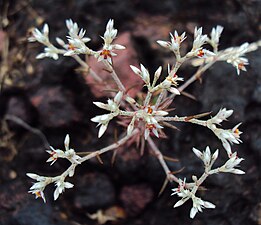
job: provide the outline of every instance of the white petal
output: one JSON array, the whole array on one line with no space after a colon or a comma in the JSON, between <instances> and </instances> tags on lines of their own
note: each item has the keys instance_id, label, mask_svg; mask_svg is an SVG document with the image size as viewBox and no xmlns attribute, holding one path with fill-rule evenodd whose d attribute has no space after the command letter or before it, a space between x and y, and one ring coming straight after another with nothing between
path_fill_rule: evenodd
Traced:
<instances>
[{"instance_id":1,"label":"white petal","mask_svg":"<svg viewBox=\"0 0 261 225\"><path fill-rule=\"evenodd\" d=\"M215 208L216 207L213 203L206 201L204 201L204 204L203 204L205 208Z\"/></svg>"},{"instance_id":2,"label":"white petal","mask_svg":"<svg viewBox=\"0 0 261 225\"><path fill-rule=\"evenodd\" d=\"M175 208L180 206L184 204L188 199L189 198L184 198L182 199L177 202L176 203L173 207Z\"/></svg>"},{"instance_id":3,"label":"white petal","mask_svg":"<svg viewBox=\"0 0 261 225\"><path fill-rule=\"evenodd\" d=\"M114 98L114 102L118 105L119 105L123 96L123 92L121 91L119 91Z\"/></svg>"},{"instance_id":4,"label":"white petal","mask_svg":"<svg viewBox=\"0 0 261 225\"><path fill-rule=\"evenodd\" d=\"M64 141L65 149L65 150L69 150L69 146L70 140L69 134L67 134Z\"/></svg>"},{"instance_id":5,"label":"white petal","mask_svg":"<svg viewBox=\"0 0 261 225\"><path fill-rule=\"evenodd\" d=\"M217 159L219 154L219 151L218 148L212 156L213 163L216 159Z\"/></svg>"},{"instance_id":6,"label":"white petal","mask_svg":"<svg viewBox=\"0 0 261 225\"><path fill-rule=\"evenodd\" d=\"M32 173L26 173L27 176L33 179L37 180L39 177L39 175Z\"/></svg>"},{"instance_id":7,"label":"white petal","mask_svg":"<svg viewBox=\"0 0 261 225\"><path fill-rule=\"evenodd\" d=\"M170 43L165 41L158 40L157 43L163 47L168 48L170 47Z\"/></svg>"},{"instance_id":8,"label":"white petal","mask_svg":"<svg viewBox=\"0 0 261 225\"><path fill-rule=\"evenodd\" d=\"M198 211L197 209L198 208L192 207L190 211L190 218L193 219Z\"/></svg>"},{"instance_id":9,"label":"white petal","mask_svg":"<svg viewBox=\"0 0 261 225\"><path fill-rule=\"evenodd\" d=\"M59 196L60 192L59 191L59 186L55 189L54 194L54 200L57 200Z\"/></svg>"},{"instance_id":10,"label":"white petal","mask_svg":"<svg viewBox=\"0 0 261 225\"><path fill-rule=\"evenodd\" d=\"M126 48L126 47L122 45L116 44L113 45L114 49L121 50L127 49Z\"/></svg>"},{"instance_id":11,"label":"white petal","mask_svg":"<svg viewBox=\"0 0 261 225\"><path fill-rule=\"evenodd\" d=\"M68 189L71 188L75 187L74 186L72 183L68 182L64 182L64 187Z\"/></svg>"},{"instance_id":12,"label":"white petal","mask_svg":"<svg viewBox=\"0 0 261 225\"><path fill-rule=\"evenodd\" d=\"M245 174L245 172L239 169L233 169L229 172L240 175L242 174Z\"/></svg>"},{"instance_id":13,"label":"white petal","mask_svg":"<svg viewBox=\"0 0 261 225\"><path fill-rule=\"evenodd\" d=\"M193 147L193 149L192 149L194 153L197 157L201 159L203 155L202 152L201 152L197 149Z\"/></svg>"},{"instance_id":14,"label":"white petal","mask_svg":"<svg viewBox=\"0 0 261 225\"><path fill-rule=\"evenodd\" d=\"M48 24L44 24L43 31L44 35L47 36L48 36L49 30L49 28Z\"/></svg>"},{"instance_id":15,"label":"white petal","mask_svg":"<svg viewBox=\"0 0 261 225\"><path fill-rule=\"evenodd\" d=\"M102 124L99 130L98 137L99 138L104 134L107 128L108 124L109 123L105 124Z\"/></svg>"},{"instance_id":16,"label":"white petal","mask_svg":"<svg viewBox=\"0 0 261 225\"><path fill-rule=\"evenodd\" d=\"M107 110L108 110L109 106L108 108L108 105L101 102L93 102L93 104L100 108Z\"/></svg>"},{"instance_id":17,"label":"white petal","mask_svg":"<svg viewBox=\"0 0 261 225\"><path fill-rule=\"evenodd\" d=\"M140 75L141 73L141 72L137 67L130 65L130 66L134 73Z\"/></svg>"},{"instance_id":18,"label":"white petal","mask_svg":"<svg viewBox=\"0 0 261 225\"><path fill-rule=\"evenodd\" d=\"M67 45L65 43L61 38L57 37L56 36L56 41L59 45L63 46Z\"/></svg>"}]
</instances>

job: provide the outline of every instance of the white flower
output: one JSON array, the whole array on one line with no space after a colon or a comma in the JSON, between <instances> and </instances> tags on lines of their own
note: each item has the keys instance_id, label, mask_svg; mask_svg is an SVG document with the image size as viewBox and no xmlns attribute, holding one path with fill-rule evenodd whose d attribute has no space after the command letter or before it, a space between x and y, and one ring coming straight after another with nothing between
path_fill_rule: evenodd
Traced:
<instances>
[{"instance_id":1,"label":"white flower","mask_svg":"<svg viewBox=\"0 0 261 225\"><path fill-rule=\"evenodd\" d=\"M105 45L109 46L116 37L117 35L117 31L118 33L117 29L114 29L114 20L112 19L110 19L107 24L106 26L106 30L103 37Z\"/></svg>"},{"instance_id":2,"label":"white flower","mask_svg":"<svg viewBox=\"0 0 261 225\"><path fill-rule=\"evenodd\" d=\"M220 168L220 172L227 172L237 174L245 174L245 172L239 169L234 168L239 165L241 161L245 160L244 159L237 156L237 152L234 152L230 157L228 161Z\"/></svg>"},{"instance_id":3,"label":"white flower","mask_svg":"<svg viewBox=\"0 0 261 225\"><path fill-rule=\"evenodd\" d=\"M32 33L32 36L28 38L29 43L30 42L34 42L36 41L41 43L45 45L48 45L49 43L49 36L48 38L49 33L49 29L48 24L44 24L42 31L42 32L35 28Z\"/></svg>"},{"instance_id":4,"label":"white flower","mask_svg":"<svg viewBox=\"0 0 261 225\"><path fill-rule=\"evenodd\" d=\"M55 60L56 60L60 57L58 56L59 52L59 49L58 49L52 45L50 44L49 46L44 48L44 53L41 53L36 56L36 59L41 59L46 57L53 58Z\"/></svg>"},{"instance_id":5,"label":"white flower","mask_svg":"<svg viewBox=\"0 0 261 225\"><path fill-rule=\"evenodd\" d=\"M36 175L38 174L31 173L27 173L26 175L31 178L39 182L34 183L30 188L30 191L27 193L31 193L35 195L36 199L40 197L41 198L43 199L44 203L46 203L46 201L45 197L44 192L43 192L45 188L51 181L51 179L47 177Z\"/></svg>"},{"instance_id":6,"label":"white flower","mask_svg":"<svg viewBox=\"0 0 261 225\"><path fill-rule=\"evenodd\" d=\"M98 134L98 138L100 138L105 132L107 128L110 121L111 120L116 116L118 116L112 113L108 114L105 114L97 116L96 116L90 120L93 122L95 122L99 124L96 126L100 126L100 128Z\"/></svg>"},{"instance_id":7,"label":"white flower","mask_svg":"<svg viewBox=\"0 0 261 225\"><path fill-rule=\"evenodd\" d=\"M183 81L183 78L178 77L176 74L172 77L172 76L165 77L167 78L164 81L158 85L158 89L159 88L165 89L174 94L179 95L180 95L180 93L178 89L176 88L178 84L177 81ZM174 87L171 86L173 85Z\"/></svg>"},{"instance_id":8,"label":"white flower","mask_svg":"<svg viewBox=\"0 0 261 225\"><path fill-rule=\"evenodd\" d=\"M64 182L63 180L59 180L54 184L57 186L54 192L54 200L57 200L59 196L63 191L64 193L65 188L69 188L68 189L73 187L74 185L68 182Z\"/></svg>"},{"instance_id":9,"label":"white flower","mask_svg":"<svg viewBox=\"0 0 261 225\"><path fill-rule=\"evenodd\" d=\"M207 201L202 200L201 198L197 197L194 195L193 197L192 195L193 206L190 211L190 218L193 219L195 217L196 213L201 212L202 212L202 209L207 208L213 208L211 209L215 208L215 205Z\"/></svg>"},{"instance_id":10,"label":"white flower","mask_svg":"<svg viewBox=\"0 0 261 225\"><path fill-rule=\"evenodd\" d=\"M163 47L168 48L172 51L176 52L180 47L181 43L186 39L186 33L184 32L179 36L177 31L175 29L174 34L174 35L170 33L171 41L172 42L168 42L159 40L156 42Z\"/></svg>"},{"instance_id":11,"label":"white flower","mask_svg":"<svg viewBox=\"0 0 261 225\"><path fill-rule=\"evenodd\" d=\"M160 125L159 124L157 120L157 117L162 117L168 115L168 112L166 112L162 110L155 110L155 107L153 106L148 106L143 109L136 112L135 116L135 120L136 118L141 120L145 122L145 125L144 136L146 140L151 132L157 137L159 137L158 130L164 128ZM131 129L134 129L130 127L129 129L133 130ZM132 121L133 123L135 122L133 121ZM131 125L129 126L134 126L132 125Z\"/></svg>"},{"instance_id":12,"label":"white flower","mask_svg":"<svg viewBox=\"0 0 261 225\"><path fill-rule=\"evenodd\" d=\"M99 130L98 136L99 138L103 135L106 130L110 120L112 119L120 113L119 107L123 96L123 92L119 91L115 96L113 100L109 99L108 98L107 104L105 104L101 102L93 102L94 104L100 108L107 110L111 112L110 114L106 114L97 116L91 119L91 121L98 123L98 126L102 125L101 126Z\"/></svg>"},{"instance_id":13,"label":"white flower","mask_svg":"<svg viewBox=\"0 0 261 225\"><path fill-rule=\"evenodd\" d=\"M78 40L76 39L80 40L85 43L90 41L91 39L87 37L84 37L84 36L86 32L86 30L82 29L84 28L79 29L78 25L75 21L74 23L71 19L67 20L66 21L66 25L69 31L68 32L69 36L66 37L72 40Z\"/></svg>"},{"instance_id":14,"label":"white flower","mask_svg":"<svg viewBox=\"0 0 261 225\"><path fill-rule=\"evenodd\" d=\"M218 25L215 27L217 28L213 27L211 32L210 34L211 38L209 40L208 38L208 42L214 47L217 47L218 46L220 37L222 32L224 28L222 26Z\"/></svg>"},{"instance_id":15,"label":"white flower","mask_svg":"<svg viewBox=\"0 0 261 225\"><path fill-rule=\"evenodd\" d=\"M239 75L241 70L244 71L246 71L246 69L245 65L248 65L248 59L244 57L242 57L249 49L249 43L245 43L238 47L230 48L229 48L224 51L223 56L223 60L224 60L228 61L226 62L232 64L236 69L237 70L237 74Z\"/></svg>"},{"instance_id":16,"label":"white flower","mask_svg":"<svg viewBox=\"0 0 261 225\"><path fill-rule=\"evenodd\" d=\"M125 49L125 47L121 45L117 44L112 44L113 40L116 38L117 34L117 29L114 29L114 22L111 18L106 25L106 30L102 38L104 41L103 49L99 51L96 52L95 57L98 58L98 62L101 61L108 61L111 65L112 63L112 57L118 55L112 51L115 50L121 50Z\"/></svg>"},{"instance_id":17,"label":"white flower","mask_svg":"<svg viewBox=\"0 0 261 225\"><path fill-rule=\"evenodd\" d=\"M119 91L114 98L114 100L109 99L107 100L107 104L105 104L101 102L93 102L93 104L94 104L98 107L109 111L114 112L118 110L119 110L119 106L122 98L123 96L123 92L121 91Z\"/></svg>"},{"instance_id":18,"label":"white flower","mask_svg":"<svg viewBox=\"0 0 261 225\"><path fill-rule=\"evenodd\" d=\"M202 212L202 209L205 208L215 208L215 205L207 201L205 201L198 197L196 197L194 193L193 193L188 189L186 189L186 185L185 180L183 182L180 178L179 180L179 184L178 188L172 189L173 193L170 195L177 195L182 198L182 199L177 202L174 206L174 208L178 207L182 205L191 198L193 203L193 206L190 211L190 218L194 218L197 212Z\"/></svg>"},{"instance_id":19,"label":"white flower","mask_svg":"<svg viewBox=\"0 0 261 225\"><path fill-rule=\"evenodd\" d=\"M69 49L68 50L64 55L65 56L69 56L77 54L88 54L91 52L89 48L84 44L88 42L92 39L85 37L84 36L86 32L84 29L81 29L79 28L77 23L72 21L71 19L68 20L66 20L66 25L69 31L68 32L69 35L67 37L69 43L68 47L67 45L63 45L65 46ZM59 44L63 44L59 39L58 42Z\"/></svg>"},{"instance_id":20,"label":"white flower","mask_svg":"<svg viewBox=\"0 0 261 225\"><path fill-rule=\"evenodd\" d=\"M140 65L141 69L139 69L136 67L132 65L130 65L131 68L135 74L139 75L146 84L147 85L149 86L150 84L150 75L147 69L141 64Z\"/></svg>"},{"instance_id":21,"label":"white flower","mask_svg":"<svg viewBox=\"0 0 261 225\"><path fill-rule=\"evenodd\" d=\"M207 35L202 35L202 28L201 26L198 30L197 27L195 27L194 34L193 48L191 49L195 51L200 49L203 44L205 44L205 43L207 40Z\"/></svg>"},{"instance_id":22,"label":"white flower","mask_svg":"<svg viewBox=\"0 0 261 225\"><path fill-rule=\"evenodd\" d=\"M211 155L211 154L209 146L208 145L203 153L198 150L199 149L194 148L192 149L196 156L201 159L206 167L208 167L212 165L213 165L213 164L217 158L218 156L218 151L217 149L213 155Z\"/></svg>"},{"instance_id":23,"label":"white flower","mask_svg":"<svg viewBox=\"0 0 261 225\"><path fill-rule=\"evenodd\" d=\"M182 199L175 203L174 208L178 207L182 205L188 200L191 198L191 194L190 190L189 190L185 188L186 186L186 179L183 180L179 179L179 184L177 188L172 189L173 193L172 192L171 196L173 195L177 195L182 198Z\"/></svg>"},{"instance_id":24,"label":"white flower","mask_svg":"<svg viewBox=\"0 0 261 225\"><path fill-rule=\"evenodd\" d=\"M140 116L140 114L136 114L137 117L142 116L143 120L146 122L145 127L144 136L145 140L149 137L150 133L152 133L157 137L159 137L158 129L162 129L163 128L158 122L156 119L157 116L165 116L169 113L162 110L156 110L155 111L154 106L147 106L142 112Z\"/></svg>"},{"instance_id":25,"label":"white flower","mask_svg":"<svg viewBox=\"0 0 261 225\"><path fill-rule=\"evenodd\" d=\"M223 146L226 150L228 155L230 156L232 153L230 144L234 144L232 143L238 144L242 142L240 139L240 135L243 133L237 128L242 124L240 123L239 123L232 129L225 130L223 129L217 128L213 129L213 131L215 134L221 141L223 145Z\"/></svg>"},{"instance_id":26,"label":"white flower","mask_svg":"<svg viewBox=\"0 0 261 225\"><path fill-rule=\"evenodd\" d=\"M225 108L221 109L220 109L218 113L212 118L210 119L212 123L214 123L220 125L220 123L227 119L229 117L233 114L233 110L228 110Z\"/></svg>"},{"instance_id":27,"label":"white flower","mask_svg":"<svg viewBox=\"0 0 261 225\"><path fill-rule=\"evenodd\" d=\"M58 158L65 158L72 162L73 163L80 164L79 160L81 157L76 154L74 150L74 149L69 148L69 144L70 140L69 135L67 134L64 141L65 151L63 151L59 149L54 149L51 145L50 148L52 150L47 150L47 152L51 155L50 158L48 158L47 162L51 162L51 165L55 163L56 162Z\"/></svg>"},{"instance_id":28,"label":"white flower","mask_svg":"<svg viewBox=\"0 0 261 225\"><path fill-rule=\"evenodd\" d=\"M51 145L50 148L52 150L47 150L47 151L50 155L50 156L47 160L46 162L51 162L50 166L51 165L52 165L56 162L58 158L65 158L65 154L64 151L58 149L54 149Z\"/></svg>"},{"instance_id":29,"label":"white flower","mask_svg":"<svg viewBox=\"0 0 261 225\"><path fill-rule=\"evenodd\" d=\"M158 124L157 120L153 117L147 117L144 134L145 139L146 141L151 132L157 137L159 137L158 130L158 129L162 129L163 127Z\"/></svg>"},{"instance_id":30,"label":"white flower","mask_svg":"<svg viewBox=\"0 0 261 225\"><path fill-rule=\"evenodd\" d=\"M232 63L232 65L236 68L237 72L238 76L239 75L241 70L243 71L247 71L245 66L248 65L249 65L248 60L249 59L242 57L240 57L232 60L228 60L228 62Z\"/></svg>"}]
</instances>

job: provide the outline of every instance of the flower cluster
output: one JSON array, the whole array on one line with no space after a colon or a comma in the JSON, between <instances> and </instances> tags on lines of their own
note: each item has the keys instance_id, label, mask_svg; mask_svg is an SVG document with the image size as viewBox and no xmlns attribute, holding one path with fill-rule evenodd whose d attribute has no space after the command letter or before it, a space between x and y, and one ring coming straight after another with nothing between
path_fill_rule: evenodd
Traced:
<instances>
[{"instance_id":1,"label":"flower cluster","mask_svg":"<svg viewBox=\"0 0 261 225\"><path fill-rule=\"evenodd\" d=\"M240 135L243 133L237 128L241 125L241 123L237 124L234 128L230 129L225 129L219 128L215 125L220 125L221 122L225 120L232 115L233 111L234 110L228 110L225 108L223 109L221 109L217 114L217 115L207 121L207 127L213 131L216 136L220 139L229 157L232 155L231 146L231 144L238 144L242 142L240 139Z\"/></svg>"},{"instance_id":2,"label":"flower cluster","mask_svg":"<svg viewBox=\"0 0 261 225\"><path fill-rule=\"evenodd\" d=\"M95 51L86 46L86 43L92 40L88 37L85 37L86 30L79 28L78 24L70 19L66 21L66 26L68 29L68 34L67 38L68 44L65 43L62 39L57 37L56 40L59 45L64 48L60 49L51 44L49 40L49 28L47 24L44 25L42 32L40 30L36 29L32 32L32 36L28 39L31 43L36 41L46 46L44 50L45 52L38 55L36 58L40 59L46 57L52 58L56 60L59 58L59 54L63 54L65 56L74 56L80 54L92 55L98 59L98 61L107 61L112 65L112 57L118 55L112 51L115 50L121 50L126 48L122 45L116 44L111 44L116 37L117 33L117 29L114 29L114 22L112 19L107 23L106 30L102 38L104 40L104 44L102 50Z\"/></svg>"},{"instance_id":3,"label":"flower cluster","mask_svg":"<svg viewBox=\"0 0 261 225\"><path fill-rule=\"evenodd\" d=\"M199 179L195 176L191 176L194 182L186 185L185 179L183 180L179 179L179 187L172 189L173 193L170 195L176 195L181 198L174 206L174 208L182 205L191 198L193 205L190 211L190 218L194 218L197 212L202 212L202 209L206 208L215 209L215 204L203 200L195 195L198 189L203 182L209 175L216 174L221 172L225 173L244 174L244 171L234 168L238 166L243 159L237 157L237 153L234 153L227 161L223 166L213 169L211 168L218 157L218 149L212 155L210 149L207 145L206 150L202 152L194 147L193 151L197 157L201 159L204 164L205 170L203 174Z\"/></svg>"},{"instance_id":4,"label":"flower cluster","mask_svg":"<svg viewBox=\"0 0 261 225\"><path fill-rule=\"evenodd\" d=\"M30 42L34 42L36 41L46 46L44 49L44 53L41 53L36 56L37 59L41 59L47 57L54 58L52 59L56 60L58 59L58 55L60 52L60 50L50 43L49 38L49 28L48 24L44 24L42 31L42 32L37 29L36 29L32 32L32 36L28 39Z\"/></svg>"},{"instance_id":5,"label":"flower cluster","mask_svg":"<svg viewBox=\"0 0 261 225\"><path fill-rule=\"evenodd\" d=\"M174 31L174 35L171 33L170 32L171 42L164 41L158 40L157 43L163 47L167 48L174 52L175 54L179 49L181 44L186 38L186 34L184 31L180 36L176 30Z\"/></svg>"},{"instance_id":6,"label":"flower cluster","mask_svg":"<svg viewBox=\"0 0 261 225\"><path fill-rule=\"evenodd\" d=\"M102 38L104 40L104 44L102 50L98 51L95 55L98 59L98 61L102 61L103 60L108 61L111 65L112 63L112 57L118 55L112 51L115 50L121 50L125 49L125 47L121 45L117 44L112 44L113 40L116 38L117 34L117 29L114 29L114 22L112 19L107 23L106 30Z\"/></svg>"},{"instance_id":7,"label":"flower cluster","mask_svg":"<svg viewBox=\"0 0 261 225\"><path fill-rule=\"evenodd\" d=\"M220 126L233 114L233 110L223 108L214 116L206 120L199 119L211 113L203 113L191 116L183 116L173 115L170 106L175 97L182 94L192 97L189 93L185 93L184 89L194 82L201 78L202 74L217 61L224 61L233 65L239 74L241 70L245 71L249 61L243 56L248 52L257 49L261 42L251 44L245 43L238 47L229 48L224 50L219 50L219 40L224 27L218 26L214 27L209 36L203 33L202 27L195 28L192 48L185 55L181 55L180 50L182 44L186 39L186 32L179 35L176 30L170 34L170 41L157 40L158 44L174 53L175 59L166 69L160 65L153 75L142 63L139 67L130 65L133 72L141 78L144 83L145 91L134 97L129 96L127 88L122 83L113 66L113 59L116 55L115 50L122 50L126 48L119 44L114 44L118 31L114 26L114 22L111 18L107 23L103 37L103 47L97 51L91 49L86 45L90 40L86 35L86 30L79 28L78 24L70 19L65 21L68 29L67 44L60 38L55 39L62 48L55 47L49 40L49 28L46 23L41 31L35 28L29 41L33 42L37 41L45 46L44 52L38 55L37 58L49 57L56 60L61 55L73 57L82 66L88 69L89 75L93 77L95 81L103 84L102 78L92 70L87 61L83 61L78 55L82 54L95 57L98 61L102 61L106 71L110 74L117 87L115 92L110 93L110 97L106 103L97 101L93 102L99 108L107 111L107 113L93 117L91 121L99 125L98 138L103 136L111 120L120 119L119 123L126 128L117 142L92 152L86 152L86 156L80 157L69 145L69 136L67 135L64 142L65 150L51 148L47 151L50 155L47 161L53 164L60 158L67 159L71 164L69 168L59 176L49 177L30 173L26 174L36 181L31 187L29 192L46 201L44 194L45 187L51 183L55 183L54 200L67 188L72 188L74 185L64 180L73 176L76 166L92 158L97 157L106 152L117 149L118 147L128 143L140 142L143 149L146 141L150 149L158 159L164 170L168 181L178 183L178 187L173 189L173 194L181 198L173 207L179 207L191 198L193 205L190 211L190 217L194 218L196 214L206 208L214 209L215 205L196 196L197 191L208 176L219 173L225 173L244 174L244 171L237 168L243 159L238 157L236 152L232 152L232 144L238 144L242 142L240 138L241 132L238 128L241 123L230 129L224 129ZM186 179L182 180L174 175L169 168L161 152L154 141L153 137L161 138L166 136L163 131L163 127L177 128L172 124L176 122L183 122L196 124L210 129L221 141L228 155L228 159L222 166L212 169L219 155L218 149L212 154L208 146L203 152L193 147L193 152L203 162L204 172L199 178L193 175L191 183L186 183ZM192 60L192 64L199 67L196 73L186 80L179 76L179 69L187 60ZM114 86L105 82L106 89L115 90ZM203 48L205 44L209 44L213 49L212 51ZM180 85L181 80L184 84Z\"/></svg>"},{"instance_id":8,"label":"flower cluster","mask_svg":"<svg viewBox=\"0 0 261 225\"><path fill-rule=\"evenodd\" d=\"M179 182L179 186L176 188L172 189L173 193L170 195L176 195L182 199L175 203L174 208L178 207L182 205L187 201L190 199L192 200L193 204L193 205L190 211L190 218L192 218L193 219L198 212L202 212L202 209L207 208L214 209L215 207L215 205L210 202L202 200L201 198L195 196L195 194L190 190L186 188L186 184L184 179L184 181L180 180Z\"/></svg>"},{"instance_id":9,"label":"flower cluster","mask_svg":"<svg viewBox=\"0 0 261 225\"><path fill-rule=\"evenodd\" d=\"M103 135L107 128L110 121L111 120L115 117L119 115L120 111L119 107L123 94L122 92L118 92L112 101L110 98L107 103L108 104L106 104L99 102L94 102L94 104L98 107L106 110L111 112L109 114L105 114L97 116L96 116L90 120L99 124L97 125L100 126L100 127L98 135L99 138Z\"/></svg>"},{"instance_id":10,"label":"flower cluster","mask_svg":"<svg viewBox=\"0 0 261 225\"><path fill-rule=\"evenodd\" d=\"M45 203L46 201L44 193L44 190L46 186L52 183L55 183L56 188L54 192L54 200L57 200L60 194L67 188L72 188L74 185L69 182L66 182L65 179L67 176L71 177L74 175L75 167L80 164L81 164L81 157L77 155L73 149L69 148L69 144L70 140L69 135L66 135L64 142L65 147L65 151L63 151L59 149L54 149L54 148L50 146L51 150L47 150L47 152L51 155L47 162L51 162L51 165L56 162L58 158L65 158L71 162L71 165L62 175L54 177L50 177L42 176L32 173L27 173L26 175L31 178L37 181L37 182L32 185L29 192L33 194L38 198L38 197L42 198Z\"/></svg>"}]
</instances>

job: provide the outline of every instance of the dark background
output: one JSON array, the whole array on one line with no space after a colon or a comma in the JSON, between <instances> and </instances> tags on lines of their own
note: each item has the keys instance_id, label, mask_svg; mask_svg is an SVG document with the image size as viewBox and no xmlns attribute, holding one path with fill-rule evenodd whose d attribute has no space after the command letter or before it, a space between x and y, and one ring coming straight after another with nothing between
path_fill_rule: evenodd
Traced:
<instances>
[{"instance_id":1,"label":"dark background","mask_svg":"<svg viewBox=\"0 0 261 225\"><path fill-rule=\"evenodd\" d=\"M202 84L198 81L186 90L196 97L197 101L182 96L175 99L173 107L177 108L174 114L183 115L191 115L208 111L215 113L222 107L233 109L234 113L224 127L230 128L242 121L241 127L243 144L233 146L233 150L238 152L239 156L245 158L241 167L247 174L243 176L226 174L220 174L209 178L205 184L206 190L199 193L202 198L216 204L216 210L205 210L193 220L189 219L190 202L176 209L172 207L179 198L170 196L172 185L168 185L163 194L158 198L158 194L165 177L157 159L146 150L142 158L134 147L119 150L115 164L111 166L111 154L102 155L103 166L95 159L78 167L75 176L69 180L76 186L72 189L66 191L55 203L52 198L54 187L48 187L45 192L47 200L47 205L26 193L31 185L31 179L25 176L26 171L47 175L54 176L64 171L68 166L67 162L60 160L51 167L45 162L48 157L43 143L39 137L13 122L8 122L9 132L1 130L0 141L7 144L0 146L0 225L48 225L98 224L89 218L87 213L94 213L100 209L107 210L117 206L115 216L124 217L113 224L138 225L202 224L216 225L248 225L261 224L260 164L261 156L261 66L260 62L261 50L247 54L250 63L246 71L237 76L235 68L225 63L218 63L205 73ZM224 26L220 49L260 40L261 26L261 0L231 0L223 1L195 0L177 1L165 0L160 1L138 0L129 1L117 0L60 0L32 1L1 1L2 19L6 14L9 22L1 31L1 37L9 37L8 73L12 80L12 85L5 85L0 94L0 105L1 127L5 115L15 115L43 132L53 147L62 148L65 135L69 133L71 137L71 147L79 151L91 151L107 145L114 141L112 123L104 137L98 141L96 125L89 121L94 116L102 113L91 103L96 99L80 73L76 71L79 65L71 59L65 57L55 61L50 59L36 60L35 56L43 49L39 45L26 42L31 28L36 26L42 28L42 21L49 23L52 40L57 36L65 37L66 31L64 23L65 19L72 18L82 27L87 29L87 36L93 38L90 47L98 50L102 44L99 35L103 34L108 19L113 18L119 33L127 32L138 60L144 64L150 71L154 71L160 65L166 65L170 60L171 55L154 43L157 39L168 40L168 33L176 29L180 32L186 31L188 36L184 48L191 46L194 26L203 26L205 33L209 33L212 27L218 25ZM193 146L203 150L208 144L214 150L219 147L221 156L217 163L219 165L226 160L226 155L219 141L209 130L189 124L178 124L180 131L165 130L170 137L166 140L155 140L164 154L180 159L178 163L168 163L172 170L185 169L176 176L190 178L191 174L200 175L202 171L202 166L191 150ZM190 66L183 66L178 74L186 79L196 70ZM98 100L105 101L106 97Z\"/></svg>"}]
</instances>

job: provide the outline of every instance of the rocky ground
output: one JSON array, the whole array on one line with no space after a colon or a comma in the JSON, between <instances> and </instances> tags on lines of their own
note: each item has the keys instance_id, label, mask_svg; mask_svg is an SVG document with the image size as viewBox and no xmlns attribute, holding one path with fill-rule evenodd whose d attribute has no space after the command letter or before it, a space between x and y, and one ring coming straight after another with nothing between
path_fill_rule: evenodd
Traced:
<instances>
[{"instance_id":1,"label":"rocky ground","mask_svg":"<svg viewBox=\"0 0 261 225\"><path fill-rule=\"evenodd\" d=\"M260 171L261 149L261 50L248 54L250 64L247 68L247 72L237 76L234 68L224 63L217 64L210 69L203 78L203 82L198 82L189 87L187 91L196 97L197 101L183 96L176 98L173 106L177 115L190 115L208 111L216 112L222 107L234 109L234 114L224 126L231 127L239 122L244 121L241 127L243 144L234 147L241 157L246 158L241 167L247 174L243 176L237 176L222 174L209 178L205 184L207 190L200 193L203 198L216 204L216 210L206 210L193 220L189 219L190 202L176 209L172 207L178 198L170 196L172 187L170 184L159 198L158 194L165 178L161 167L154 156L146 151L142 157L136 148L120 149L115 164L111 165L111 154L102 155L104 165L94 160L79 166L74 177L70 181L75 184L74 188L65 192L55 203L52 198L53 191L51 187L46 189L47 204L27 193L32 180L25 176L26 171L55 176L65 170L69 164L63 161L56 163L51 167L45 162L48 156L44 142L40 137L14 122L10 121L6 124L3 119L6 115L19 117L27 124L42 131L52 146L62 148L65 135L69 133L71 137L71 146L78 151L90 151L112 143L114 130L111 125L107 134L101 140L97 140L97 130L89 118L100 113L91 103L95 100L106 101L99 88L90 88L91 81L82 75L76 62L68 58L62 58L56 61L50 59L36 60L35 57L42 48L37 44L27 43L30 31L34 26L41 27L44 21L50 25L52 40L57 36L65 37L66 31L64 24L65 19L71 18L79 23L80 27L87 28L87 34L92 40L90 47L99 49L102 43L99 35L103 34L105 25L109 18L113 18L119 31L119 40L129 47L126 53L119 54L117 71L121 74L129 73L128 64L141 62L152 71L170 61L170 55L154 42L159 39L167 40L169 33L175 29L187 32L189 44L195 26L203 26L205 32L209 32L213 26L219 24L225 27L220 46L221 49L259 40L261 36L261 2L257 0L230 0L226 1L188 0L184 1L174 0L153 1L145 0L124 1L120 0L48 0L44 1L30 0L13 1L3 0L1 4L0 52L1 56L1 74L7 68L8 78L0 92L0 117L1 121L0 150L0 225L54 225L97 224L97 220L92 220L89 215L101 210L103 214L113 216L117 220L107 223L131 225L207 224L212 225L248 225L261 224L261 188ZM180 131L167 130L168 140L156 140L164 154L179 159L177 163L168 163L172 170L185 169L176 176L199 175L202 169L200 163L191 150L193 146L202 149L209 145L212 149L219 148L222 156L219 164L226 156L220 143L211 132L203 128L188 124L178 124ZM190 66L183 66L178 74L186 79L195 70ZM130 80L123 75L126 84L133 83L140 85L139 81L134 78ZM190 47L184 43L184 48Z\"/></svg>"}]
</instances>

